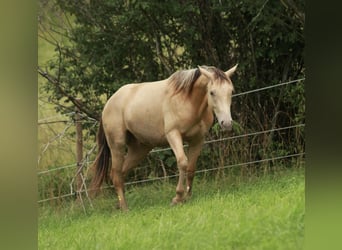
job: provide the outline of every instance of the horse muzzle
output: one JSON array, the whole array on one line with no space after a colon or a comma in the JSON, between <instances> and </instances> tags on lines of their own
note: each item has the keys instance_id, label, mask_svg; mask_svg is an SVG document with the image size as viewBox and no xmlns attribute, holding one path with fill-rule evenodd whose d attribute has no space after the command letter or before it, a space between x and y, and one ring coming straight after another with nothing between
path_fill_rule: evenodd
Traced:
<instances>
[{"instance_id":1,"label":"horse muzzle","mask_svg":"<svg viewBox=\"0 0 342 250\"><path fill-rule=\"evenodd\" d=\"M223 120L219 122L220 126L223 131L231 131L232 129L232 120L228 121L230 120Z\"/></svg>"}]
</instances>

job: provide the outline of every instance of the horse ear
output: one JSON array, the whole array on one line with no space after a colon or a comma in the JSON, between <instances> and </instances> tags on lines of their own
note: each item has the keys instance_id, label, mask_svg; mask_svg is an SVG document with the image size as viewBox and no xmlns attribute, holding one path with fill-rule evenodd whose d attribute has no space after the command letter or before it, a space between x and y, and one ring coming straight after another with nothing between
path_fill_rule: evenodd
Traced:
<instances>
[{"instance_id":1,"label":"horse ear","mask_svg":"<svg viewBox=\"0 0 342 250\"><path fill-rule=\"evenodd\" d=\"M210 72L204 68L200 66L198 66L198 68L203 75L210 79L214 79L214 74L211 72Z\"/></svg>"},{"instance_id":2,"label":"horse ear","mask_svg":"<svg viewBox=\"0 0 342 250\"><path fill-rule=\"evenodd\" d=\"M225 72L226 75L230 78L234 73L235 72L238 65L237 63L236 65Z\"/></svg>"}]
</instances>

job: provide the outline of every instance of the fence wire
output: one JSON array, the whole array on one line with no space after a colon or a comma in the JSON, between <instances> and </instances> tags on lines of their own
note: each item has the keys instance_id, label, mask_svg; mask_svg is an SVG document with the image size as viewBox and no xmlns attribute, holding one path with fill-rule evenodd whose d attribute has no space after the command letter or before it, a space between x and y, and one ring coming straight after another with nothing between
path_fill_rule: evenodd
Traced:
<instances>
[{"instance_id":1,"label":"fence wire","mask_svg":"<svg viewBox=\"0 0 342 250\"><path fill-rule=\"evenodd\" d=\"M243 92L231 95L234 97L245 95L252 93L253 93L269 89L277 87L294 83L298 83L305 80L305 78L299 78L301 79L291 80L293 81L284 82L277 84L272 85L260 88L253 90Z\"/></svg>"},{"instance_id":2,"label":"fence wire","mask_svg":"<svg viewBox=\"0 0 342 250\"><path fill-rule=\"evenodd\" d=\"M271 161L274 161L288 158L295 157L304 156L306 152L292 154L288 155L280 156L264 159L242 163L240 163L229 165L218 167L208 169L204 169L195 171L195 174L213 171L216 170L220 170L244 166ZM171 175L165 176L152 178L141 180L129 182L126 182L125 185L126 186L137 184L162 180L178 177L180 175L178 174L173 174L175 175ZM64 198L74 196L76 196L76 192L72 192L70 193L45 199L39 200L38 203ZM113 185L109 185L102 188L103 189L113 188L114 186ZM82 193L92 191L91 189L88 189L80 191Z\"/></svg>"},{"instance_id":3,"label":"fence wire","mask_svg":"<svg viewBox=\"0 0 342 250\"><path fill-rule=\"evenodd\" d=\"M236 139L263 134L268 133L280 131L295 128L303 127L306 125L304 124L299 124L295 125L272 129L261 131L246 134L228 137L217 139L206 141L202 144L205 145L213 143L226 141ZM76 167L78 165L75 163L51 169L38 172L37 174L39 175L68 168ZM169 147L164 148L160 149L155 149L151 150L149 154L151 154L156 153L173 150ZM87 164L93 163L95 161L87 161ZM188 145L184 145L185 148ZM137 169L139 168L134 168Z\"/></svg>"},{"instance_id":4,"label":"fence wire","mask_svg":"<svg viewBox=\"0 0 342 250\"><path fill-rule=\"evenodd\" d=\"M208 172L216 170L225 169L254 164L271 161L274 161L287 158L304 156L306 152L293 154L280 156L248 162L229 165L207 169L198 170L195 172L196 174L201 173ZM214 143L246 137L258 135L268 133L300 127L304 127L306 124L298 124L285 127L278 128L255 132L240 135L217 139L206 141L205 140L204 145ZM235 94L233 94L233 97L236 97L258 92L273 88L295 83L303 82L306 79L304 78L294 80L280 83L256 89ZM125 183L125 185L131 185L148 182L172 178L180 176L178 174L168 176L158 177L135 181ZM65 198L67 197L76 196L77 192L74 192L71 187L71 192L66 194L45 199L39 200L38 203L42 203L48 201ZM76 163L67 165L43 171L37 172L37 176L38 175L46 174L51 172L69 168L76 167L77 165ZM54 116L38 120L38 124L44 124L53 123L59 121L50 121L58 117L63 117L60 115L56 115L58 116ZM171 147L166 148L158 149L151 150L150 154L171 150ZM89 161L89 156L84 160L82 165L85 166L94 161ZM77 193L86 193L91 190L86 188L84 183L84 189ZM94 127L97 123L97 121L93 119L88 119L88 121L81 121L84 122L94 122ZM65 115L70 116L76 112L71 112ZM75 177L70 184L72 187ZM108 186L103 188L110 188L114 186ZM184 147L188 147L185 144ZM65 122L64 120L60 122Z\"/></svg>"}]
</instances>

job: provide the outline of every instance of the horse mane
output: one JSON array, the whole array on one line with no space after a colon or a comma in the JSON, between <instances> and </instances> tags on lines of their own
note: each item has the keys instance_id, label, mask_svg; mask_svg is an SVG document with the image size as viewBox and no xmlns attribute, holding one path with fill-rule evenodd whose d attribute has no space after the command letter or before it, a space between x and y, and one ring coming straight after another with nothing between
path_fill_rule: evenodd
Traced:
<instances>
[{"instance_id":1,"label":"horse mane","mask_svg":"<svg viewBox=\"0 0 342 250\"><path fill-rule=\"evenodd\" d=\"M187 94L190 94L196 81L197 81L201 74L200 70L197 67L196 69L182 70L177 71L170 76L168 80L169 83L172 87L174 91L174 95L180 92L183 92ZM210 71L215 74L214 75L215 79L219 79L222 80L218 82L223 82L224 80L230 82L230 81L225 73L221 70L215 67L211 66L201 66Z\"/></svg>"},{"instance_id":2,"label":"horse mane","mask_svg":"<svg viewBox=\"0 0 342 250\"><path fill-rule=\"evenodd\" d=\"M210 71L214 73L215 80L216 79L222 80L219 82L222 82L224 80L230 82L230 80L229 80L227 75L221 70L215 67L211 66L201 66L203 67Z\"/></svg>"},{"instance_id":3,"label":"horse mane","mask_svg":"<svg viewBox=\"0 0 342 250\"><path fill-rule=\"evenodd\" d=\"M171 75L169 79L169 83L173 88L175 94L181 92L181 91L190 94L192 90L194 84L200 76L201 74L198 68L194 69L186 70L181 70L177 71Z\"/></svg>"}]
</instances>

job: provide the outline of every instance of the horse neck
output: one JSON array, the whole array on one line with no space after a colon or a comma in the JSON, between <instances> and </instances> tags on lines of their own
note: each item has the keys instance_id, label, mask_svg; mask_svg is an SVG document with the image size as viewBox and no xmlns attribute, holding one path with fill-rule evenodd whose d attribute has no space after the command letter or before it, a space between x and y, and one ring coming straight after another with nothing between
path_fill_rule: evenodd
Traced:
<instances>
[{"instance_id":1,"label":"horse neck","mask_svg":"<svg viewBox=\"0 0 342 250\"><path fill-rule=\"evenodd\" d=\"M191 95L189 96L190 102L191 102L193 107L196 109L196 113L200 116L203 116L204 112L208 109L208 105L207 86L208 82L199 79L194 86Z\"/></svg>"}]
</instances>

